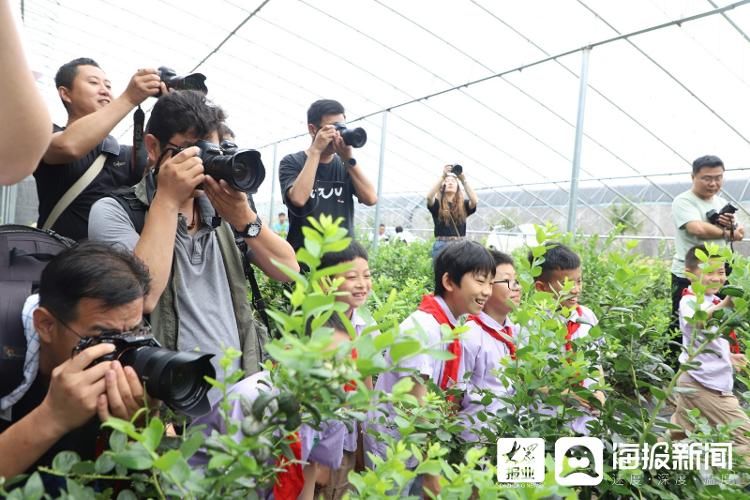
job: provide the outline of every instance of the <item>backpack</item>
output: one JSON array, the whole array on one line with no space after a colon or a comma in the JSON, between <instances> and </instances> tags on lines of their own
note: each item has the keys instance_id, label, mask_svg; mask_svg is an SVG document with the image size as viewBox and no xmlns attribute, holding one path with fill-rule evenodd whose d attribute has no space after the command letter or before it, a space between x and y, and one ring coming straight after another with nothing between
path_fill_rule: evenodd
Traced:
<instances>
[{"instance_id":1,"label":"backpack","mask_svg":"<svg viewBox=\"0 0 750 500\"><path fill-rule=\"evenodd\" d=\"M76 242L52 231L19 225L0 225L0 303L0 397L5 397L23 382L23 370L26 352L26 340L21 315L26 298L37 292L42 271L50 260L63 250L75 246Z\"/></svg>"}]
</instances>

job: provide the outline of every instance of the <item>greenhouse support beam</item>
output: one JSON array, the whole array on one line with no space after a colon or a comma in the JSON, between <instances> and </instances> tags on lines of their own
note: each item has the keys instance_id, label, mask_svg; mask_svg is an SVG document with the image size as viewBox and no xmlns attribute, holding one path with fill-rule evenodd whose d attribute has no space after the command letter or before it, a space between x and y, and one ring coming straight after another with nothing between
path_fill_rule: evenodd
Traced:
<instances>
[{"instance_id":1,"label":"greenhouse support beam","mask_svg":"<svg viewBox=\"0 0 750 500\"><path fill-rule=\"evenodd\" d=\"M387 133L387 118L389 111L385 110L382 114L382 116L380 150L378 175L377 194L377 202L375 208L375 214L373 232L373 248L377 250L378 242L378 229L380 222L380 212L382 191L384 164L385 148Z\"/></svg>"},{"instance_id":2,"label":"greenhouse support beam","mask_svg":"<svg viewBox=\"0 0 750 500\"><path fill-rule=\"evenodd\" d=\"M268 221L269 227L273 224L274 220L275 204L275 187L277 176L278 161L277 160L277 148L278 144L273 144L272 167L271 192L269 215Z\"/></svg>"},{"instance_id":3,"label":"greenhouse support beam","mask_svg":"<svg viewBox=\"0 0 750 500\"><path fill-rule=\"evenodd\" d=\"M582 52L582 56L581 69L579 81L579 97L574 146L574 150L570 183L567 224L567 232L575 232L576 218L577 196L580 167L580 161L583 132L586 95L587 87L590 47L585 47Z\"/></svg>"}]
</instances>

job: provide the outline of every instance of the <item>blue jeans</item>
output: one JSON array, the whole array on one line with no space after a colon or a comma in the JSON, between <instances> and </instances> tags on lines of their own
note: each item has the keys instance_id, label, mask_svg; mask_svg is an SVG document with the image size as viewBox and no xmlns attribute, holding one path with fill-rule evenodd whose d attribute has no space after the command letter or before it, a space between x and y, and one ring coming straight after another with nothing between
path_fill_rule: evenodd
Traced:
<instances>
[{"instance_id":1,"label":"blue jeans","mask_svg":"<svg viewBox=\"0 0 750 500\"><path fill-rule=\"evenodd\" d=\"M432 252L432 256L433 260L435 259L437 255L444 246L448 244L448 241L440 240L436 240L433 245Z\"/></svg>"}]
</instances>

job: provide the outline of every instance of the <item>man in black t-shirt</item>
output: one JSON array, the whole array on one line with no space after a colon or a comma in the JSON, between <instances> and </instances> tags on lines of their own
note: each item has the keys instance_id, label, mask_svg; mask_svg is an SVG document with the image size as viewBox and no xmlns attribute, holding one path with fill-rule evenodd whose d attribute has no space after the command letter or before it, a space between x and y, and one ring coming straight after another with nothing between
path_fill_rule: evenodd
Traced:
<instances>
[{"instance_id":1,"label":"man in black t-shirt","mask_svg":"<svg viewBox=\"0 0 750 500\"><path fill-rule=\"evenodd\" d=\"M157 95L161 91L167 91L155 69L139 69L131 79L125 91L117 98L112 97L110 82L102 70L94 60L80 57L60 67L55 78L58 93L68 114L66 127L54 126L51 142L34 174L39 202L39 212L38 227L44 227L58 202L64 194L88 169L102 153L107 157L102 170L59 216L50 227L54 231L78 241L86 238L89 212L94 202L119 188L136 184L144 174L131 166L131 148L119 145L109 133L131 111L148 97Z\"/></svg>"},{"instance_id":2,"label":"man in black t-shirt","mask_svg":"<svg viewBox=\"0 0 750 500\"><path fill-rule=\"evenodd\" d=\"M343 226L353 237L354 205L352 196L356 196L360 203L370 206L378 202L375 189L354 157L352 147L346 145L334 124L345 121L344 107L335 100L318 100L311 105L307 112L308 122L308 130L312 138L311 146L306 150L285 156L280 163L279 178L283 201L288 208L289 216L289 229L287 240L295 250L303 246L302 226L309 226L307 217L317 218L322 214L344 218Z\"/></svg>"},{"instance_id":3,"label":"man in black t-shirt","mask_svg":"<svg viewBox=\"0 0 750 500\"><path fill-rule=\"evenodd\" d=\"M144 388L132 367L124 367L117 361L103 361L92 366L92 362L113 351L114 344L102 343L88 348L75 355L70 354L82 338L99 335L105 332L144 334L142 319L144 296L149 292L150 278L145 265L130 252L100 243L86 242L79 246L63 251L48 264L41 276L39 294L27 298L22 317L29 347L24 365L24 383L2 399L4 410L0 419L0 475L9 478L21 473L30 472L38 466L50 466L55 455L64 450L76 451L84 460L93 459L100 422L106 420L110 415L128 420L144 405Z\"/></svg>"}]
</instances>

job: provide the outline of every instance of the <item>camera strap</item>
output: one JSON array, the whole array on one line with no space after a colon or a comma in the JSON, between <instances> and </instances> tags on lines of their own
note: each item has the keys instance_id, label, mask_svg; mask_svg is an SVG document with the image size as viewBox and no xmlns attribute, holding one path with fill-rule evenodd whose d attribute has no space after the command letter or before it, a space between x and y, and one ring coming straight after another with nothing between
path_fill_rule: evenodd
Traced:
<instances>
[{"instance_id":1,"label":"camera strap","mask_svg":"<svg viewBox=\"0 0 750 500\"><path fill-rule=\"evenodd\" d=\"M252 297L251 301L260 318L270 335L272 331L266 309L266 304L262 296L255 274L254 270L247 255L248 249L247 244L242 237L236 237L235 242L240 251L244 273L251 286Z\"/></svg>"},{"instance_id":2,"label":"camera strap","mask_svg":"<svg viewBox=\"0 0 750 500\"><path fill-rule=\"evenodd\" d=\"M144 172L148 162L148 158L144 143L144 130L145 114L139 104L133 115L133 143L131 169L131 174L134 172Z\"/></svg>"}]
</instances>

